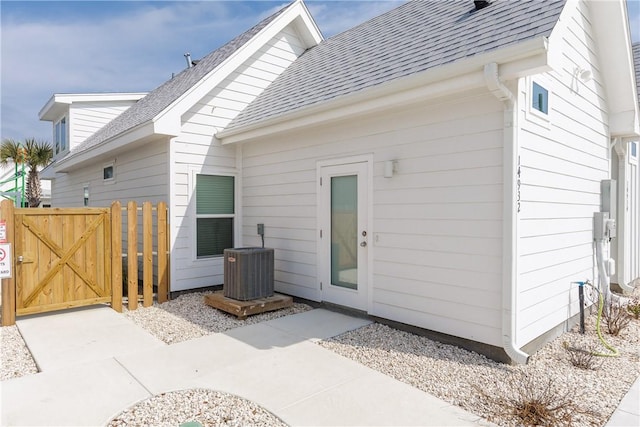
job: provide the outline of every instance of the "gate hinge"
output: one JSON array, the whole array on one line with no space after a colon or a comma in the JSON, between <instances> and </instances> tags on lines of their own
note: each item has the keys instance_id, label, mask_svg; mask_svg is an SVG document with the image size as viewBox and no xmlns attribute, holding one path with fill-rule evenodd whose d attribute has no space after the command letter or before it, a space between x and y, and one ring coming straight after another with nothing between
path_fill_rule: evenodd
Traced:
<instances>
[{"instance_id":1,"label":"gate hinge","mask_svg":"<svg viewBox=\"0 0 640 427\"><path fill-rule=\"evenodd\" d=\"M324 289L323 288L323 284L324 283L320 282L320 290Z\"/></svg>"},{"instance_id":2,"label":"gate hinge","mask_svg":"<svg viewBox=\"0 0 640 427\"><path fill-rule=\"evenodd\" d=\"M322 186L322 177L320 177L320 186Z\"/></svg>"},{"instance_id":3,"label":"gate hinge","mask_svg":"<svg viewBox=\"0 0 640 427\"><path fill-rule=\"evenodd\" d=\"M322 238L323 237L322 228L320 231L320 238Z\"/></svg>"}]
</instances>

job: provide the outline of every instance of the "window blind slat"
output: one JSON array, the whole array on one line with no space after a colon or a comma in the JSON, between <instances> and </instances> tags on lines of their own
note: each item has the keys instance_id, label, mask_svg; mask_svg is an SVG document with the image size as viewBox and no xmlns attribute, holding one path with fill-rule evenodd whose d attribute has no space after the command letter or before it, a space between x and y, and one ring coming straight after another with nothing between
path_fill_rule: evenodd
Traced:
<instances>
[{"instance_id":1,"label":"window blind slat","mask_svg":"<svg viewBox=\"0 0 640 427\"><path fill-rule=\"evenodd\" d=\"M234 214L234 176L196 175L196 198L197 214Z\"/></svg>"}]
</instances>

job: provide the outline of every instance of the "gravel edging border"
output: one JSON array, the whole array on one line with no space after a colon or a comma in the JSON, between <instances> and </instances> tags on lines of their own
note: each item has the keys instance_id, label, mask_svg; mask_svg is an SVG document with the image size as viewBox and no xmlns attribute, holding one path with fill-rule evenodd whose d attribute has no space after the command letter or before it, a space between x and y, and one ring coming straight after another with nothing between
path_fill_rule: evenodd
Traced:
<instances>
[{"instance_id":1,"label":"gravel edging border","mask_svg":"<svg viewBox=\"0 0 640 427\"><path fill-rule=\"evenodd\" d=\"M217 426L221 425L235 427L250 426L283 426L287 425L282 419L258 404L242 397L229 393L203 388L194 388L179 390L169 391L152 396L136 403L112 417L106 425L110 427L116 427L133 425L172 426L180 426L185 423L196 422L203 426Z\"/></svg>"}]
</instances>

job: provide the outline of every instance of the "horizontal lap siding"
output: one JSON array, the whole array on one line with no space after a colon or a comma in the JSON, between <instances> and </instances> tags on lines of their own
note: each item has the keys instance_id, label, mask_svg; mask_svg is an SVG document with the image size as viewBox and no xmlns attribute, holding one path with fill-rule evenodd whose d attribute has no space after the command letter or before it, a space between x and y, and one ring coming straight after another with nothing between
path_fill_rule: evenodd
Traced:
<instances>
[{"instance_id":1,"label":"horizontal lap siding","mask_svg":"<svg viewBox=\"0 0 640 427\"><path fill-rule=\"evenodd\" d=\"M72 149L123 112L136 102L133 101L112 101L108 102L101 102L91 103L87 102L73 103L70 107L69 128L71 132L69 136L70 146Z\"/></svg>"},{"instance_id":2,"label":"horizontal lap siding","mask_svg":"<svg viewBox=\"0 0 640 427\"><path fill-rule=\"evenodd\" d=\"M172 279L172 291L223 284L223 265L221 257L195 260L196 231L195 226L195 200L190 175L195 172L236 174L236 184L240 182L236 165L236 146L220 146L214 135L220 131L305 50L294 29L287 28L276 36L212 91L205 96L182 116L182 133L172 141L175 156L174 167L174 190L172 227L175 237L172 255L174 268ZM236 225L242 223L237 219Z\"/></svg>"},{"instance_id":3,"label":"horizontal lap siding","mask_svg":"<svg viewBox=\"0 0 640 427\"><path fill-rule=\"evenodd\" d=\"M593 212L600 210L600 180L608 178L609 161L607 157L608 145L607 112L596 53L589 16L589 5L582 2L573 10L569 7L555 31L551 43L562 43L562 68L543 75L550 88L549 104L550 118L548 129L526 111L528 99L526 84L521 86L520 100L522 101L520 143L521 177L520 193L521 197L519 259L518 305L518 343L523 345L563 322L578 312L577 289L571 282L594 277L592 230ZM585 83L574 77L575 67L587 67L593 71L593 80Z\"/></svg>"},{"instance_id":4,"label":"horizontal lap siding","mask_svg":"<svg viewBox=\"0 0 640 427\"><path fill-rule=\"evenodd\" d=\"M128 201L135 200L139 202L148 201L155 203L168 200L167 189L168 189L167 166L168 157L166 140L157 140L112 158L89 165L67 174L59 174L53 182L52 201L52 207L76 207L83 206L83 186L89 185L91 207L109 207L114 200ZM115 173L115 178L113 182L103 180L103 168L105 164L113 162Z\"/></svg>"},{"instance_id":5,"label":"horizontal lap siding","mask_svg":"<svg viewBox=\"0 0 640 427\"><path fill-rule=\"evenodd\" d=\"M245 144L243 148L243 195L244 243L260 244L255 232L256 223L265 223L265 245L276 249L276 287L281 291L316 300L321 298L318 281L316 242L317 237L316 164L320 160L373 153L373 223L370 227L373 277L369 290L374 294L370 314L494 345L500 345L502 198L502 105L490 95L477 91L462 99L442 100L389 113L316 128ZM384 160L397 160L397 172L391 179L383 178Z\"/></svg>"}]
</instances>

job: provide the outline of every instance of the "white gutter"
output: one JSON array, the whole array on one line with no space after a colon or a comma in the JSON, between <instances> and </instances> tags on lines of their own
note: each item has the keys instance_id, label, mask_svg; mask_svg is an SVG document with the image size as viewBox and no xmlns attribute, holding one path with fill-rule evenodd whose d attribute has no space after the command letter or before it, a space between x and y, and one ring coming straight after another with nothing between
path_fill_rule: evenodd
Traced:
<instances>
[{"instance_id":1,"label":"white gutter","mask_svg":"<svg viewBox=\"0 0 640 427\"><path fill-rule=\"evenodd\" d=\"M56 172L68 172L74 167L88 161L93 161L97 159L101 156L106 156L117 150L119 150L131 143L144 143L161 136L154 131L154 122L146 122L120 134L114 139L109 139L76 154L66 157L57 161L56 166ZM163 135L166 136L176 136L174 135Z\"/></svg>"},{"instance_id":2,"label":"white gutter","mask_svg":"<svg viewBox=\"0 0 640 427\"><path fill-rule=\"evenodd\" d=\"M364 89L323 102L303 107L295 111L285 113L259 121L220 131L215 135L223 145L240 142L336 119L344 119L346 115L365 114L382 106L388 106L400 99L404 102L411 102L411 99L401 99L408 97L416 99L423 99L428 96L442 96L455 91L459 92L476 84L484 88L484 83L481 76L474 82L473 74L480 74L485 64L493 62L500 63L503 70L503 77L510 79L549 70L548 41L546 37L538 37L525 42L509 46L431 69Z\"/></svg>"},{"instance_id":3,"label":"white gutter","mask_svg":"<svg viewBox=\"0 0 640 427\"><path fill-rule=\"evenodd\" d=\"M500 80L498 74L498 65L494 62L484 65L484 76L487 87L495 97L504 103L503 171L503 248L502 261L503 265L502 290L502 333L503 347L510 358L518 364L526 364L529 356L518 348L515 341L516 333L517 295L516 289L518 272L517 267L518 258L517 249L517 197L516 178L518 155L518 143L517 122L518 116L517 99L514 95Z\"/></svg>"}]
</instances>

